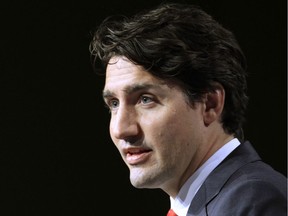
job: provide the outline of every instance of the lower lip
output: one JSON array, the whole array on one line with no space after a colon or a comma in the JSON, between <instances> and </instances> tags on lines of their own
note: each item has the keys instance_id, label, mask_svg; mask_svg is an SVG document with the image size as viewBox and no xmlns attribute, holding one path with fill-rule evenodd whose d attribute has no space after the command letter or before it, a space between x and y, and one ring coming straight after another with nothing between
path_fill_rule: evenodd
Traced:
<instances>
[{"instance_id":1,"label":"lower lip","mask_svg":"<svg viewBox=\"0 0 288 216\"><path fill-rule=\"evenodd\" d=\"M150 153L151 152L141 152L143 153L135 154L127 154L126 157L126 161L131 165L136 165L142 163L143 163L147 160L148 160Z\"/></svg>"}]
</instances>

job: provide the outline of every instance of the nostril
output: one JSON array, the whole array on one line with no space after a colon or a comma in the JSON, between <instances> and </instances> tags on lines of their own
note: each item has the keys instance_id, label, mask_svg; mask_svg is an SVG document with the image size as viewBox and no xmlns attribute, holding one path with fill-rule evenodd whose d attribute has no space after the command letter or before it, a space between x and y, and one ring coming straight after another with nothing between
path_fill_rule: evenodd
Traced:
<instances>
[{"instance_id":1,"label":"nostril","mask_svg":"<svg viewBox=\"0 0 288 216\"><path fill-rule=\"evenodd\" d=\"M138 133L137 135L126 137L123 139L125 142L130 144L131 145L136 146L141 145L141 137Z\"/></svg>"}]
</instances>

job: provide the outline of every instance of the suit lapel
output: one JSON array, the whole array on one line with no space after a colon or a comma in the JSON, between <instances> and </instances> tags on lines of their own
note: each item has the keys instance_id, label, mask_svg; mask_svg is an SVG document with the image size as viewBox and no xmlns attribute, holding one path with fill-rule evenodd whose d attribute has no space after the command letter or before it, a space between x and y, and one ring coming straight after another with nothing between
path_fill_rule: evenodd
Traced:
<instances>
[{"instance_id":1,"label":"suit lapel","mask_svg":"<svg viewBox=\"0 0 288 216\"><path fill-rule=\"evenodd\" d=\"M215 169L207 178L195 196L189 208L188 213L189 216L197 215L198 216L202 215L206 215L206 207L209 202L215 197L216 197L232 174L241 167L246 164L254 161L261 160L259 156L254 149L250 143L250 142L246 141L238 146L223 162L219 165Z\"/></svg>"}]
</instances>

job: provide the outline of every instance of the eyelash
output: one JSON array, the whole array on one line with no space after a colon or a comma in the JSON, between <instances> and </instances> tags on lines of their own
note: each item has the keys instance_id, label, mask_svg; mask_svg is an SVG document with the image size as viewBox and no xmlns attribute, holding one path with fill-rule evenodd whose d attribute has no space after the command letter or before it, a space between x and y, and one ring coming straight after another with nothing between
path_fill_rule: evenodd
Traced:
<instances>
[{"instance_id":1,"label":"eyelash","mask_svg":"<svg viewBox=\"0 0 288 216\"><path fill-rule=\"evenodd\" d=\"M139 101L142 102L144 102L145 99L146 101L148 98L149 102L145 102L146 103L144 104L150 103L154 101L152 98L152 97L147 96L143 95L141 96Z\"/></svg>"},{"instance_id":2,"label":"eyelash","mask_svg":"<svg viewBox=\"0 0 288 216\"><path fill-rule=\"evenodd\" d=\"M118 104L116 105L120 105L119 104L119 101L115 99L110 99L112 100L107 101L106 106L111 110L112 110L114 106L113 105L114 102L117 102Z\"/></svg>"},{"instance_id":3,"label":"eyelash","mask_svg":"<svg viewBox=\"0 0 288 216\"><path fill-rule=\"evenodd\" d=\"M154 102L154 99L152 97L144 95L141 95L139 98L138 102L139 104L141 103L145 105ZM111 99L107 101L105 105L109 110L113 110L113 109L118 107L119 105L119 101L116 99ZM118 104L114 106L113 103L117 102L116 103Z\"/></svg>"}]
</instances>

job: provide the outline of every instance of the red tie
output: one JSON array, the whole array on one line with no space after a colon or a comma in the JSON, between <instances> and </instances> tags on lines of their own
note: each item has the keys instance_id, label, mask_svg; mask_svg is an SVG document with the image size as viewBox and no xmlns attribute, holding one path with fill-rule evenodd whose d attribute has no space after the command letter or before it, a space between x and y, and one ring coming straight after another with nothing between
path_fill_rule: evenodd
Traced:
<instances>
[{"instance_id":1,"label":"red tie","mask_svg":"<svg viewBox=\"0 0 288 216\"><path fill-rule=\"evenodd\" d=\"M177 214L171 209L170 209L167 214L167 216L177 216Z\"/></svg>"}]
</instances>

